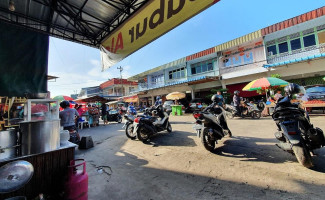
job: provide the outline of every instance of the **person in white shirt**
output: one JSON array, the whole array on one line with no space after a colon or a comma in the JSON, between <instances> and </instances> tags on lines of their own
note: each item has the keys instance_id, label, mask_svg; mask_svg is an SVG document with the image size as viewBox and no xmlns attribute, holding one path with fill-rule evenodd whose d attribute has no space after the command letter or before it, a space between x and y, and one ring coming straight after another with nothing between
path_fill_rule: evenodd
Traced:
<instances>
[{"instance_id":1,"label":"person in white shirt","mask_svg":"<svg viewBox=\"0 0 325 200\"><path fill-rule=\"evenodd\" d=\"M278 90L276 94L274 96L274 100L277 101L278 101L279 98L283 97L280 90Z\"/></svg>"}]
</instances>

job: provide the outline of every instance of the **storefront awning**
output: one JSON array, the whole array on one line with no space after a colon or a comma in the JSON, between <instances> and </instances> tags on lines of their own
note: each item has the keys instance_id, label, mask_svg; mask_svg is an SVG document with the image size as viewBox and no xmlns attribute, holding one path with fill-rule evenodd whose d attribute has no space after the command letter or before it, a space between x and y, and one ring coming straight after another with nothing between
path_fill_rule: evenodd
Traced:
<instances>
[{"instance_id":1,"label":"storefront awning","mask_svg":"<svg viewBox=\"0 0 325 200\"><path fill-rule=\"evenodd\" d=\"M276 63L272 64L267 64L262 67L267 68L268 68L280 66L294 63L306 61L316 59L323 58L325 57L325 53L320 54L314 55L313 55L305 57L294 59L286 61Z\"/></svg>"},{"instance_id":2,"label":"storefront awning","mask_svg":"<svg viewBox=\"0 0 325 200\"><path fill-rule=\"evenodd\" d=\"M135 96L123 97L123 99L124 101L129 103L132 102L138 102L138 100L139 100L137 95L133 95Z\"/></svg>"}]
</instances>

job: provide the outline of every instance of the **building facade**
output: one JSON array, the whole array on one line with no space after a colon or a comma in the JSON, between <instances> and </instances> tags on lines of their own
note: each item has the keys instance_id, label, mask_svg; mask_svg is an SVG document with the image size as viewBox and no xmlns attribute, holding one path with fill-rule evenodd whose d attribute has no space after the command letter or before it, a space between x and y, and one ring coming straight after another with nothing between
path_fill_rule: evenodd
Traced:
<instances>
[{"instance_id":1,"label":"building facade","mask_svg":"<svg viewBox=\"0 0 325 200\"><path fill-rule=\"evenodd\" d=\"M230 94L235 90L240 90L249 82L256 79L269 76L273 74L279 74L282 79L302 85L307 86L317 84L324 84L322 78L325 74L325 7L323 7L309 12L261 29L254 32L208 49L152 69L141 73L130 78L130 79L139 83L139 97L146 99L143 101L153 102L156 95L164 95L176 91L188 93L187 97L191 99L198 97L202 97L212 89L222 88L227 89ZM246 92L242 91L240 96L249 97L260 95L255 92Z\"/></svg>"}]
</instances>

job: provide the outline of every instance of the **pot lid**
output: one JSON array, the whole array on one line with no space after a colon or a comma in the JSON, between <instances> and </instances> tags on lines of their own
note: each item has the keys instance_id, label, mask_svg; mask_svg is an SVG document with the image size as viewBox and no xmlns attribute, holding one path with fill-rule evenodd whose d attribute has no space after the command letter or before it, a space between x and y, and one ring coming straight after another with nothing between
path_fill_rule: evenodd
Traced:
<instances>
[{"instance_id":1,"label":"pot lid","mask_svg":"<svg viewBox=\"0 0 325 200\"><path fill-rule=\"evenodd\" d=\"M15 191L19 189L29 182L32 177L34 172L34 168L32 164L26 161L22 160L17 160L19 161L15 161L8 163L0 168L0 193L6 193Z\"/></svg>"}]
</instances>

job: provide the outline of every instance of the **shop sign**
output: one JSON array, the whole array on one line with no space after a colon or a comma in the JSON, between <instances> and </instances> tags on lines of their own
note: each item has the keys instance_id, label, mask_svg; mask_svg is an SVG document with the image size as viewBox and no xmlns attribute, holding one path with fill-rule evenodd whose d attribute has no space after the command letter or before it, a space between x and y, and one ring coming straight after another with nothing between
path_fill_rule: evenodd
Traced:
<instances>
[{"instance_id":1,"label":"shop sign","mask_svg":"<svg viewBox=\"0 0 325 200\"><path fill-rule=\"evenodd\" d=\"M103 70L108 68L132 53L159 37L177 26L187 20L219 1L220 0L151 0L146 6L141 9L131 18L110 35L103 41L101 46Z\"/></svg>"}]
</instances>

